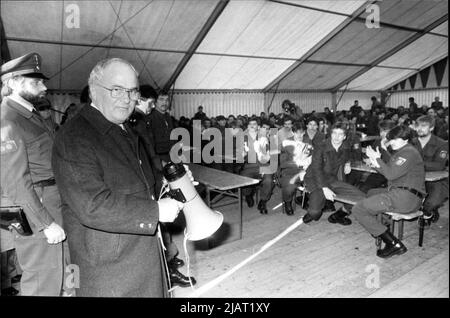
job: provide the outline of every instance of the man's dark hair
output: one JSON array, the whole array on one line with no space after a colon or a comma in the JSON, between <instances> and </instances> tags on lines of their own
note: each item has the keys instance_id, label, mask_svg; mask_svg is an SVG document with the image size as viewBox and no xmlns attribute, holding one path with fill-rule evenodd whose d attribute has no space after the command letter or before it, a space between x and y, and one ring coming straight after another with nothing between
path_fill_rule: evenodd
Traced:
<instances>
[{"instance_id":1,"label":"man's dark hair","mask_svg":"<svg viewBox=\"0 0 450 318\"><path fill-rule=\"evenodd\" d=\"M305 124L301 121L296 121L293 123L292 130L294 132L301 130L299 131L305 131L306 129L306 128Z\"/></svg>"},{"instance_id":2,"label":"man's dark hair","mask_svg":"<svg viewBox=\"0 0 450 318\"><path fill-rule=\"evenodd\" d=\"M416 120L417 123L425 123L429 125L431 127L435 127L435 118L433 116L429 115L425 115L418 117Z\"/></svg>"},{"instance_id":3,"label":"man's dark hair","mask_svg":"<svg viewBox=\"0 0 450 318\"><path fill-rule=\"evenodd\" d=\"M312 121L316 122L317 125L319 125L319 119L317 117L313 116L309 116L306 120L305 124L306 122L306 125L310 124L308 123Z\"/></svg>"},{"instance_id":4,"label":"man's dark hair","mask_svg":"<svg viewBox=\"0 0 450 318\"><path fill-rule=\"evenodd\" d=\"M331 132L335 129L339 129L343 130L345 135L347 136L348 128L348 124L344 122L339 121L335 123L334 123L331 128L330 130Z\"/></svg>"},{"instance_id":5,"label":"man's dark hair","mask_svg":"<svg viewBox=\"0 0 450 318\"><path fill-rule=\"evenodd\" d=\"M270 127L270 128L274 128L273 127L270 121L266 119L262 120L261 119L261 124L260 126L266 125Z\"/></svg>"},{"instance_id":6,"label":"man's dark hair","mask_svg":"<svg viewBox=\"0 0 450 318\"><path fill-rule=\"evenodd\" d=\"M250 123L252 121L256 121L259 127L261 122L261 121L259 117L255 116L253 116L248 119L248 123Z\"/></svg>"},{"instance_id":7,"label":"man's dark hair","mask_svg":"<svg viewBox=\"0 0 450 318\"><path fill-rule=\"evenodd\" d=\"M395 127L388 132L386 136L387 140L391 140L395 139L400 138L404 140L408 140L409 142L413 136L412 131L408 126L404 125L400 125Z\"/></svg>"},{"instance_id":8,"label":"man's dark hair","mask_svg":"<svg viewBox=\"0 0 450 318\"><path fill-rule=\"evenodd\" d=\"M141 85L139 89L140 89L141 96L145 98L151 98L156 100L158 95L158 94L154 88L152 86L145 84L146 85Z\"/></svg>"},{"instance_id":9,"label":"man's dark hair","mask_svg":"<svg viewBox=\"0 0 450 318\"><path fill-rule=\"evenodd\" d=\"M291 116L287 115L283 117L282 121L283 125L285 122L289 121L293 122L293 118Z\"/></svg>"},{"instance_id":10,"label":"man's dark hair","mask_svg":"<svg viewBox=\"0 0 450 318\"><path fill-rule=\"evenodd\" d=\"M396 126L395 122L391 120L383 120L379 122L378 126L379 130L385 131L390 130Z\"/></svg>"}]
</instances>

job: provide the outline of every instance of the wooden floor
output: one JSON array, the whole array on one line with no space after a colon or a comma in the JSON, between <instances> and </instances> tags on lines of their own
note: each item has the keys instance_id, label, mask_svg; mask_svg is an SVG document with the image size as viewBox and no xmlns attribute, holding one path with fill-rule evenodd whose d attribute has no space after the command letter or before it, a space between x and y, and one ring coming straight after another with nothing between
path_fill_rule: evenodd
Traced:
<instances>
[{"instance_id":1,"label":"wooden floor","mask_svg":"<svg viewBox=\"0 0 450 318\"><path fill-rule=\"evenodd\" d=\"M326 214L317 222L301 225L218 285L200 297L259 297L264 298L345 297L449 297L449 207L448 202L440 209L441 217L437 223L426 229L423 247L418 247L418 232L417 221L406 223L403 242L409 250L406 254L385 260L375 256L376 249L373 238L351 217L353 224L347 227L329 223ZM306 212L298 207L294 216L281 215L281 207L272 212L272 207L280 203L280 191L277 187L269 205L269 215L260 215L255 206L249 209L244 202L243 238L237 241L238 229L238 212L237 205L221 208L226 223L221 230L227 237L227 241L209 249L202 244L187 241L187 249L190 259L190 272L197 280L196 288L200 287L238 264L257 251L267 242L277 236ZM176 287L173 292L173 297L189 297L194 289ZM183 236L181 232L173 237L180 251L179 257L184 259ZM186 274L187 265L179 269Z\"/></svg>"}]
</instances>

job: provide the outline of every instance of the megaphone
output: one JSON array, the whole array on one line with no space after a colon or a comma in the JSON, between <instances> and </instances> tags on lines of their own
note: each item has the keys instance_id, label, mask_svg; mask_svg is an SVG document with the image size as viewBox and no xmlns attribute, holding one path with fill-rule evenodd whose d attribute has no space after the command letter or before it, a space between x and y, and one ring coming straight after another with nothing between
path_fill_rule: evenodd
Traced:
<instances>
[{"instance_id":1,"label":"megaphone","mask_svg":"<svg viewBox=\"0 0 450 318\"><path fill-rule=\"evenodd\" d=\"M188 240L195 241L201 240L210 236L217 231L223 222L223 216L220 212L211 210L200 197L186 172L183 164L177 164L170 162L164 166L163 171L164 176L169 183L170 191L169 193L172 198L184 203L183 211L186 219L186 237Z\"/></svg>"}]
</instances>

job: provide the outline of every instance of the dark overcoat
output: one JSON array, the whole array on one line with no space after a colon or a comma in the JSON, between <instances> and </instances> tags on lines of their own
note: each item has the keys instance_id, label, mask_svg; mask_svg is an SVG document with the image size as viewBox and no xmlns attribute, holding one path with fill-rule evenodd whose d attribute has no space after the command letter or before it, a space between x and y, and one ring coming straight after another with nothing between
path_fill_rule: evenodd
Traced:
<instances>
[{"instance_id":1,"label":"dark overcoat","mask_svg":"<svg viewBox=\"0 0 450 318\"><path fill-rule=\"evenodd\" d=\"M123 130L119 126L108 121L98 110L91 106L86 106L57 133L53 153L53 166L57 183L59 186L63 203L63 220L67 233L73 263L79 266L80 276L79 296L122 297L163 297L167 295L167 287L157 230L159 215L158 204L154 196L154 179L150 163L137 136Z\"/></svg>"}]
</instances>

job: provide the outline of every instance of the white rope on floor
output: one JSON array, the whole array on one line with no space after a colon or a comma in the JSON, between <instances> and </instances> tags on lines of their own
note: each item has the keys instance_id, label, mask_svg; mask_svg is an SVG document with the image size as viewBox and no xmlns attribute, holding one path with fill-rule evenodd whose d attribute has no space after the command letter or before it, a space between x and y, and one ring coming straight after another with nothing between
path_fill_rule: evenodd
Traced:
<instances>
[{"instance_id":1,"label":"white rope on floor","mask_svg":"<svg viewBox=\"0 0 450 318\"><path fill-rule=\"evenodd\" d=\"M197 289L187 297L199 297L203 294L211 289L216 286L230 276L235 272L244 266L264 251L266 250L278 241L296 228L303 223L303 218L300 219L288 227L283 232L273 239L269 241L260 248L260 250L250 256L246 259L229 270L228 271L209 282Z\"/></svg>"}]
</instances>

